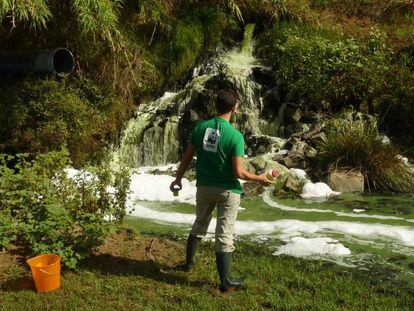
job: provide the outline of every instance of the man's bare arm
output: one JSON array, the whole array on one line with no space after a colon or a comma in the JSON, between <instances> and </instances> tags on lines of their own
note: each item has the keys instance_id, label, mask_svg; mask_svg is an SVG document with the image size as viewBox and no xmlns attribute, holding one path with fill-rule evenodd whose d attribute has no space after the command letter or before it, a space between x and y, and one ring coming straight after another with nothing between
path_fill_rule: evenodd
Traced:
<instances>
[{"instance_id":1,"label":"man's bare arm","mask_svg":"<svg viewBox=\"0 0 414 311\"><path fill-rule=\"evenodd\" d=\"M183 156L181 161L176 175L176 179L171 183L170 188L172 192L174 187L176 185L180 187L180 190L182 187L181 180L187 169L196 151L195 147L191 144L189 144Z\"/></svg>"},{"instance_id":2,"label":"man's bare arm","mask_svg":"<svg viewBox=\"0 0 414 311\"><path fill-rule=\"evenodd\" d=\"M267 179L266 174L266 173L259 175L254 174L244 169L243 164L243 158L239 156L233 156L232 161L233 166L233 170L235 177L243 180L260 182L265 185L268 185L272 183L271 181Z\"/></svg>"}]
</instances>

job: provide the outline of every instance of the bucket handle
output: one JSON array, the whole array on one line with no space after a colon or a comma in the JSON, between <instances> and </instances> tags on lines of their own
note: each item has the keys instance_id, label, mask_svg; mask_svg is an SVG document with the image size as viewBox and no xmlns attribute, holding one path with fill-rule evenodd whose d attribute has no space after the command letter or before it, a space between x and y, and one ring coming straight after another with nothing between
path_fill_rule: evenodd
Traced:
<instances>
[{"instance_id":1,"label":"bucket handle","mask_svg":"<svg viewBox=\"0 0 414 311\"><path fill-rule=\"evenodd\" d=\"M59 274L59 272L51 273L44 270L40 268L39 267L39 271L41 271L41 272L50 276L52 276L58 274Z\"/></svg>"}]
</instances>

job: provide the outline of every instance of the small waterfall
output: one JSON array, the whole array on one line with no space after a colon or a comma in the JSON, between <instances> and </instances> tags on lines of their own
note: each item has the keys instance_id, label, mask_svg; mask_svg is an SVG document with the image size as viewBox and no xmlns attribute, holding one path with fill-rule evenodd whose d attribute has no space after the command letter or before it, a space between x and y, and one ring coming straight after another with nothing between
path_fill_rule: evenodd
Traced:
<instances>
[{"instance_id":1,"label":"small waterfall","mask_svg":"<svg viewBox=\"0 0 414 311\"><path fill-rule=\"evenodd\" d=\"M136 117L129 122L121 142L121 146L115 157L123 163L133 168L144 166L154 166L178 162L182 151L185 147L191 128L198 120L212 117L214 113L214 94L223 87L230 86L237 90L239 101L239 106L235 125L240 131L260 134L259 117L263 109L263 103L260 95L262 86L253 79L253 69L263 68L253 55L254 45L253 35L255 24L246 25L244 39L240 46L235 48L228 52L222 53L199 67L194 69L192 78L183 89L175 93L166 93L160 98L152 102L142 104L136 111Z\"/></svg>"}]
</instances>

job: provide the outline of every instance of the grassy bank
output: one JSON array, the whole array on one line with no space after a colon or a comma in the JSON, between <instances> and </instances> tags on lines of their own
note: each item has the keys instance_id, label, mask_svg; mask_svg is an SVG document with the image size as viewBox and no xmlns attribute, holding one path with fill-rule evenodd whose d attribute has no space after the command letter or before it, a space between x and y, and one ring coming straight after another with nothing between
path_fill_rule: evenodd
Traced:
<instances>
[{"instance_id":1,"label":"grassy bank","mask_svg":"<svg viewBox=\"0 0 414 311\"><path fill-rule=\"evenodd\" d=\"M339 309L391 309L408 310L414 308L414 293L402 286L370 279L365 275L325 262L273 256L266 247L245 243L239 243L235 256L234 275L249 275L246 290L229 295L221 295L217 288L218 279L216 275L213 244L207 242L201 247L197 269L189 274L173 270L174 266L180 263L184 255L184 242L123 232L110 237L95 255L85 262L77 272L64 272L62 279L63 285L61 289L49 294L38 294L34 291L28 271L22 268L22 264L12 264L4 271L0 294L0 306L2 310L50 309L75 310L79 309L102 310L114 309L119 310L141 309L148 310L195 310L310 309L332 310Z\"/></svg>"}]
</instances>

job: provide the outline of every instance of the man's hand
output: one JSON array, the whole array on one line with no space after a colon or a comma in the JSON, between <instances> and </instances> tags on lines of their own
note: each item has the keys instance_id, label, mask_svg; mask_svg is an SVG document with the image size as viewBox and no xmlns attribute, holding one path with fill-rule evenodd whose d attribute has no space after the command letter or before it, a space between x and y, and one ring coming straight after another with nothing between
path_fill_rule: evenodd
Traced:
<instances>
[{"instance_id":1,"label":"man's hand","mask_svg":"<svg viewBox=\"0 0 414 311\"><path fill-rule=\"evenodd\" d=\"M173 193L174 191L175 186L178 186L180 191L182 188L182 184L181 179L176 179L171 183L170 188L170 189Z\"/></svg>"},{"instance_id":2,"label":"man's hand","mask_svg":"<svg viewBox=\"0 0 414 311\"><path fill-rule=\"evenodd\" d=\"M265 173L263 173L259 175L260 181L261 184L265 186L268 186L272 184L272 180L271 182L267 177L266 171Z\"/></svg>"},{"instance_id":3,"label":"man's hand","mask_svg":"<svg viewBox=\"0 0 414 311\"><path fill-rule=\"evenodd\" d=\"M196 149L193 145L189 144L184 154L179 166L178 171L177 169L176 179L171 183L170 188L171 191L174 192L174 186L178 186L180 191L182 189L182 185L181 180L191 161L196 151Z\"/></svg>"},{"instance_id":4,"label":"man's hand","mask_svg":"<svg viewBox=\"0 0 414 311\"><path fill-rule=\"evenodd\" d=\"M271 181L267 178L266 173L259 175L254 174L244 169L243 164L243 158L238 156L233 156L232 160L233 164L233 171L236 178L239 178L248 181L252 181L259 182L265 186L272 184L272 181Z\"/></svg>"}]
</instances>

